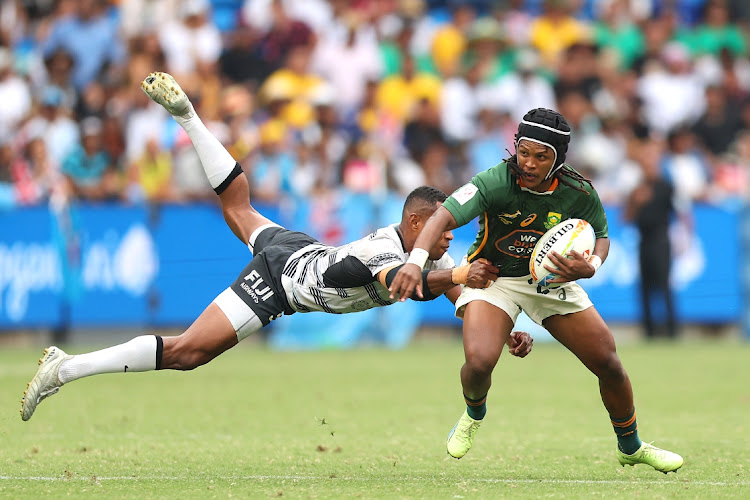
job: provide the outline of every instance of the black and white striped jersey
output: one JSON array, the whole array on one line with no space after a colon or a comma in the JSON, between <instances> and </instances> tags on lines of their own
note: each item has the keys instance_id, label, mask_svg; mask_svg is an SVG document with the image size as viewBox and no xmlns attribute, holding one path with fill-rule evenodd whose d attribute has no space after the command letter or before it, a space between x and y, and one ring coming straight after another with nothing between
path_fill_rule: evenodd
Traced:
<instances>
[{"instance_id":1,"label":"black and white striped jersey","mask_svg":"<svg viewBox=\"0 0 750 500\"><path fill-rule=\"evenodd\" d=\"M375 307L389 305L397 301L389 299L389 291L374 277L382 270L405 263L408 257L396 224L382 228L359 240L337 247L320 244L310 244L293 253L286 262L281 281L290 306L297 312L320 311L339 314L366 310ZM445 253L442 258L436 261L427 260L425 270L454 268L455 264L449 254Z\"/></svg>"}]
</instances>

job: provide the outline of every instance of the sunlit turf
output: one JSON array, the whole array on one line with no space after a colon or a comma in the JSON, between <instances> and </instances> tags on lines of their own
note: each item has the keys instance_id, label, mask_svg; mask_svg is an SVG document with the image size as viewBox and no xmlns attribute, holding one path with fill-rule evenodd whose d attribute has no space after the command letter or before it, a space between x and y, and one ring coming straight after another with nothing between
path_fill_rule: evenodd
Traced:
<instances>
[{"instance_id":1,"label":"sunlit turf","mask_svg":"<svg viewBox=\"0 0 750 500\"><path fill-rule=\"evenodd\" d=\"M623 344L619 350L635 389L640 435L647 441L683 454L686 465L676 474L665 475L644 466L621 468L616 460L614 434L599 398L596 380L573 356L557 344L537 344L533 353L523 361L504 354L494 374L488 414L469 454L459 462L446 456L444 438L463 410L458 371L464 357L458 340L421 341L401 352L375 349L297 353L270 352L255 342L241 345L193 373L161 372L104 375L73 382L41 405L30 422L22 422L18 413L24 385L34 373L40 350L2 348L0 361L0 497L193 498L537 498L541 497L750 498L750 345L729 341L692 341L673 344Z\"/></svg>"}]
</instances>

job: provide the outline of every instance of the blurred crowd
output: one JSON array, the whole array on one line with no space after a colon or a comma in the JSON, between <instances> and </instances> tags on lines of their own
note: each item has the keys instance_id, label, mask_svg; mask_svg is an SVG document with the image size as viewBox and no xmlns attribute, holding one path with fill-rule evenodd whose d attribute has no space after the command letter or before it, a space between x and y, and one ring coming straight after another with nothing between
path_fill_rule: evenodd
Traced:
<instances>
[{"instance_id":1,"label":"blurred crowd","mask_svg":"<svg viewBox=\"0 0 750 500\"><path fill-rule=\"evenodd\" d=\"M140 90L140 83L151 71L169 71L185 89L206 125L226 146L250 177L253 199L278 204L290 199L333 199L343 191L374 196L403 195L426 183L449 192L511 154L517 124L527 110L539 106L560 110L574 130L567 161L593 181L605 204L623 204L645 169L657 168L683 200L721 203L748 198L750 167L750 62L747 58L750 8L748 0L350 0L4 0L0 12L0 207L41 204L55 197L92 201L115 200L135 204L210 199L214 196L187 136L173 120Z\"/></svg>"}]
</instances>

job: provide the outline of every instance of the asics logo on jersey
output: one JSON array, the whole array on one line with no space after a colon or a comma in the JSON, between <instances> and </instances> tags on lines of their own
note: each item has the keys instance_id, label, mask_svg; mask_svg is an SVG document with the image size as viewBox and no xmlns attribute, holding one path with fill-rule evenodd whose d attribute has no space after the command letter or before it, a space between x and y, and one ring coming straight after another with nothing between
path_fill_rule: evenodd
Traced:
<instances>
[{"instance_id":1,"label":"asics logo on jersey","mask_svg":"<svg viewBox=\"0 0 750 500\"><path fill-rule=\"evenodd\" d=\"M537 215L538 214L534 213L530 215L520 223L521 228L522 227L526 227L532 223L536 219Z\"/></svg>"}]
</instances>

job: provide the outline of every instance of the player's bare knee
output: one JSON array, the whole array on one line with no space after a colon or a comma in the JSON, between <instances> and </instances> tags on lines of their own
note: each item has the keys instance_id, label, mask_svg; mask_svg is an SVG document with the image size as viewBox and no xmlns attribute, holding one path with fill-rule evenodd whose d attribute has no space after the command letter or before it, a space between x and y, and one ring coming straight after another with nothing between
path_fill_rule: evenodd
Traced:
<instances>
[{"instance_id":1,"label":"player's bare knee","mask_svg":"<svg viewBox=\"0 0 750 500\"><path fill-rule=\"evenodd\" d=\"M484 379L490 376L498 360L498 358L490 354L482 353L467 354L465 364L469 373L473 378L480 379Z\"/></svg>"},{"instance_id":2,"label":"player's bare knee","mask_svg":"<svg viewBox=\"0 0 750 500\"><path fill-rule=\"evenodd\" d=\"M198 351L190 351L192 352L183 353L180 357L177 365L175 369L183 371L189 371L194 369L207 363L211 358L206 355L206 353Z\"/></svg>"},{"instance_id":3,"label":"player's bare knee","mask_svg":"<svg viewBox=\"0 0 750 500\"><path fill-rule=\"evenodd\" d=\"M611 351L599 357L592 368L592 370L597 377L601 380L605 380L611 382L620 382L625 379L627 375L617 353L615 351Z\"/></svg>"}]
</instances>

